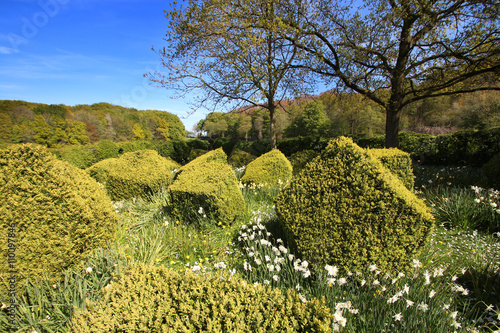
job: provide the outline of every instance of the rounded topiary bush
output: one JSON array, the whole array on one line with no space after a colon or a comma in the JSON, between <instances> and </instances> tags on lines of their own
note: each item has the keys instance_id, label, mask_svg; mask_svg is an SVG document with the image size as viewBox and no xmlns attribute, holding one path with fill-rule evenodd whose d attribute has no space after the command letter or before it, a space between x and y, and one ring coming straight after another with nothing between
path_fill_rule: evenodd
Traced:
<instances>
[{"instance_id":1,"label":"rounded topiary bush","mask_svg":"<svg viewBox=\"0 0 500 333\"><path fill-rule=\"evenodd\" d=\"M244 213L245 203L243 196L238 186L238 182L232 168L226 163L221 163L215 160L197 164L196 167L191 166L178 174L173 184L169 187L171 214L187 222L192 222L204 216L209 217L219 223L226 225L230 225L233 221Z\"/></svg>"},{"instance_id":2,"label":"rounded topiary bush","mask_svg":"<svg viewBox=\"0 0 500 333\"><path fill-rule=\"evenodd\" d=\"M498 153L490 159L487 163L483 165L483 171L492 187L498 190L500 190L500 153Z\"/></svg>"},{"instance_id":3,"label":"rounded topiary bush","mask_svg":"<svg viewBox=\"0 0 500 333\"><path fill-rule=\"evenodd\" d=\"M260 156L248 164L240 181L245 184L251 184L273 186L288 182L292 177L292 173L293 169L291 164L285 156L278 149L274 149L269 152Z\"/></svg>"},{"instance_id":4,"label":"rounded topiary bush","mask_svg":"<svg viewBox=\"0 0 500 333\"><path fill-rule=\"evenodd\" d=\"M232 166L236 168L240 168L241 167L246 166L255 159L256 159L256 157L249 153L245 151L238 149L233 149L228 159L228 163Z\"/></svg>"},{"instance_id":5,"label":"rounded topiary bush","mask_svg":"<svg viewBox=\"0 0 500 333\"><path fill-rule=\"evenodd\" d=\"M7 272L12 270L7 259L8 249L10 247L15 259L14 268L19 271L18 276L42 276L43 272L51 273L60 272L81 261L94 249L104 245L113 238L115 226L118 222L118 218L107 196L94 179L76 167L58 159L41 146L28 144L26 145L16 145L0 151L0 251L2 255L0 262L0 274L7 277Z\"/></svg>"},{"instance_id":6,"label":"rounded topiary bush","mask_svg":"<svg viewBox=\"0 0 500 333\"><path fill-rule=\"evenodd\" d=\"M306 165L309 162L319 155L319 152L318 152L314 150L303 150L293 154L288 158L293 168L293 175L297 175Z\"/></svg>"},{"instance_id":7,"label":"rounded topiary bush","mask_svg":"<svg viewBox=\"0 0 500 333\"><path fill-rule=\"evenodd\" d=\"M345 271L355 272L375 263L381 269L404 269L410 259L426 241L432 230L433 218L424 203L405 187L403 183L376 159L349 139L344 137L331 141L327 148L315 159L306 166L275 199L276 210L288 239L300 254L317 268L323 268L325 264L336 265Z\"/></svg>"},{"instance_id":8,"label":"rounded topiary bush","mask_svg":"<svg viewBox=\"0 0 500 333\"><path fill-rule=\"evenodd\" d=\"M112 200L117 201L129 199L135 197L144 197L158 191L172 183L174 176L174 170L181 167L180 165L168 158L161 157L155 150L142 150L123 154L119 159L107 163L108 171L105 183L105 187Z\"/></svg>"},{"instance_id":9,"label":"rounded topiary bush","mask_svg":"<svg viewBox=\"0 0 500 333\"><path fill-rule=\"evenodd\" d=\"M90 303L86 310L77 313L73 320L72 333L97 332L233 332L237 333L248 332L331 332L331 314L323 300L312 299L305 303L301 302L296 293L289 290L285 294L279 290L259 285L248 284L234 277L223 276L197 275L191 272L181 273L165 267L149 266L138 264L133 266L116 281L103 290L103 297L101 303Z\"/></svg>"},{"instance_id":10,"label":"rounded topiary bush","mask_svg":"<svg viewBox=\"0 0 500 333\"><path fill-rule=\"evenodd\" d=\"M118 158L109 158L104 160L103 160L93 165L86 169L86 172L99 183L103 185L105 185L109 174L115 167L116 163L117 165Z\"/></svg>"},{"instance_id":11,"label":"rounded topiary bush","mask_svg":"<svg viewBox=\"0 0 500 333\"><path fill-rule=\"evenodd\" d=\"M204 149L198 149L196 148L191 150L188 159L190 161L192 161L198 157L199 157L207 153L209 151Z\"/></svg>"}]
</instances>

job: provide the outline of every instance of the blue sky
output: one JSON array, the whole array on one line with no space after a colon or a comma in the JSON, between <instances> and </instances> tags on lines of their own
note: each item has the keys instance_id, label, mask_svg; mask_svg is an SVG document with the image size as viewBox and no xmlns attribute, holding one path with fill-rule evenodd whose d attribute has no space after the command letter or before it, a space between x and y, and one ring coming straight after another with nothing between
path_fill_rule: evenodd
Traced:
<instances>
[{"instance_id":1,"label":"blue sky","mask_svg":"<svg viewBox=\"0 0 500 333\"><path fill-rule=\"evenodd\" d=\"M143 76L147 72L161 69L160 57L151 50L152 46L159 48L164 46L163 38L167 32L168 22L162 11L169 8L170 0L0 0L0 99L22 100L32 102L73 105L106 102L142 110L151 109L168 111L179 116L189 131L199 119L206 117L206 112L200 111L188 117L190 109L186 101L170 98L175 94L162 88L151 86Z\"/></svg>"}]
</instances>

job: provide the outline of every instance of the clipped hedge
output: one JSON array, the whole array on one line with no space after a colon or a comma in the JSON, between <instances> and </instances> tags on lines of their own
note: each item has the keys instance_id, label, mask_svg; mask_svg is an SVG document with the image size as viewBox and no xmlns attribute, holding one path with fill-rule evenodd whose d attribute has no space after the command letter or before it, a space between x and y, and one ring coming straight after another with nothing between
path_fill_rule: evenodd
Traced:
<instances>
[{"instance_id":1,"label":"clipped hedge","mask_svg":"<svg viewBox=\"0 0 500 333\"><path fill-rule=\"evenodd\" d=\"M15 254L14 268L19 271L18 278L23 276L41 277L43 273L58 273L76 264L88 256L93 249L104 245L113 238L115 226L118 222L118 218L107 196L94 179L76 167L58 159L41 146L27 144L23 145L15 145L5 150L0 150L0 250L4 257L0 261L0 274L6 277L11 269L8 264L7 255L10 244L14 245L12 252ZM13 233L9 232L14 222Z\"/></svg>"},{"instance_id":2,"label":"clipped hedge","mask_svg":"<svg viewBox=\"0 0 500 333\"><path fill-rule=\"evenodd\" d=\"M231 153L228 159L228 163L232 166L236 168L239 168L247 165L255 159L257 157L245 151L235 148Z\"/></svg>"},{"instance_id":3,"label":"clipped hedge","mask_svg":"<svg viewBox=\"0 0 500 333\"><path fill-rule=\"evenodd\" d=\"M198 157L203 155L207 153L208 151L209 150L201 149L192 149L189 155L188 160L189 161L191 161L197 158Z\"/></svg>"},{"instance_id":4,"label":"clipped hedge","mask_svg":"<svg viewBox=\"0 0 500 333\"><path fill-rule=\"evenodd\" d=\"M100 184L105 185L107 181L108 177L110 173L116 166L118 162L118 158L110 158L101 161L93 165L86 169L86 172Z\"/></svg>"},{"instance_id":5,"label":"clipped hedge","mask_svg":"<svg viewBox=\"0 0 500 333\"><path fill-rule=\"evenodd\" d=\"M500 153L498 153L489 161L485 164L483 166L483 171L492 187L497 190L500 190Z\"/></svg>"},{"instance_id":6,"label":"clipped hedge","mask_svg":"<svg viewBox=\"0 0 500 333\"><path fill-rule=\"evenodd\" d=\"M314 150L302 150L304 151L300 151L293 154L288 158L293 168L293 174L294 176L298 174L306 165L307 163L311 161L319 155L320 153Z\"/></svg>"},{"instance_id":7,"label":"clipped hedge","mask_svg":"<svg viewBox=\"0 0 500 333\"><path fill-rule=\"evenodd\" d=\"M248 164L240 181L245 184L258 184L272 186L276 186L280 184L280 181L283 184L289 181L292 177L293 168L291 164L285 156L279 150L275 149L260 156Z\"/></svg>"},{"instance_id":8,"label":"clipped hedge","mask_svg":"<svg viewBox=\"0 0 500 333\"><path fill-rule=\"evenodd\" d=\"M182 172L192 170L206 163L211 162L216 162L224 164L228 163L227 162L227 156L221 147L217 149L210 151L204 154L199 156L190 162L180 168L177 176L181 174Z\"/></svg>"},{"instance_id":9,"label":"clipped hedge","mask_svg":"<svg viewBox=\"0 0 500 333\"><path fill-rule=\"evenodd\" d=\"M315 299L302 304L296 293L289 290L284 295L280 290L258 285L249 284L227 276L200 276L190 272L180 273L169 268L138 264L133 266L116 281L103 290L103 300L99 303L90 303L87 309L76 314L73 320L72 333L99 332L232 332L236 333L249 332L331 332L331 314L324 301Z\"/></svg>"},{"instance_id":10,"label":"clipped hedge","mask_svg":"<svg viewBox=\"0 0 500 333\"><path fill-rule=\"evenodd\" d=\"M427 206L404 186L402 182L378 161L348 138L342 137L331 142L321 155L308 164L275 199L276 210L285 232L293 247L316 268L321 269L326 264L336 265L343 270L354 272L375 263L380 270L404 269L410 259L426 241L432 231L433 219Z\"/></svg>"},{"instance_id":11,"label":"clipped hedge","mask_svg":"<svg viewBox=\"0 0 500 333\"><path fill-rule=\"evenodd\" d=\"M105 169L101 173L106 174L105 183L105 187L112 200L117 201L129 199L135 197L144 197L158 191L164 187L168 186L172 183L174 176L173 170L181 166L170 159L162 157L155 151L151 150L140 150L142 151L131 152L123 154L119 159L111 160L107 164L102 162L89 170L89 175L95 175L96 167Z\"/></svg>"},{"instance_id":12,"label":"clipped hedge","mask_svg":"<svg viewBox=\"0 0 500 333\"><path fill-rule=\"evenodd\" d=\"M414 190L414 184L415 184L412 166L412 161L409 154L395 148L391 148L389 149L367 149L368 153L373 157L381 161L383 165L387 168L399 178L411 192Z\"/></svg>"},{"instance_id":13,"label":"clipped hedge","mask_svg":"<svg viewBox=\"0 0 500 333\"><path fill-rule=\"evenodd\" d=\"M202 163L198 163L194 166L190 166L178 173L174 182L169 188L171 209L170 213L174 216L187 222L194 222L202 216L206 215L222 225L230 225L236 219L244 213L245 207L245 201L238 186L238 182L232 168L226 163L222 163L216 160L209 160ZM203 210L202 214L199 212L200 206Z\"/></svg>"}]
</instances>

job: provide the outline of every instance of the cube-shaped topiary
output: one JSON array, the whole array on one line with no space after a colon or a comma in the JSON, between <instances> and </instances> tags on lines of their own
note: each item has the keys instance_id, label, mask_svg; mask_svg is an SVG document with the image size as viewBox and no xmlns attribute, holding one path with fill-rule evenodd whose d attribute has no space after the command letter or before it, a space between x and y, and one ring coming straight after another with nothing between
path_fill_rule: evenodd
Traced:
<instances>
[{"instance_id":1,"label":"cube-shaped topiary","mask_svg":"<svg viewBox=\"0 0 500 333\"><path fill-rule=\"evenodd\" d=\"M2 256L0 263L0 274L7 278L11 271L17 271L18 285L20 289L20 276L40 276L45 272L49 273L60 272L84 259L95 248L103 246L114 237L114 232L118 219L109 198L96 182L85 171L58 159L41 146L28 144L26 145L16 145L4 150L0 150L0 252Z\"/></svg>"},{"instance_id":2,"label":"cube-shaped topiary","mask_svg":"<svg viewBox=\"0 0 500 333\"><path fill-rule=\"evenodd\" d=\"M306 165L307 163L311 161L320 154L320 153L314 150L303 150L297 152L293 154L288 158L293 168L293 175L297 175Z\"/></svg>"},{"instance_id":3,"label":"cube-shaped topiary","mask_svg":"<svg viewBox=\"0 0 500 333\"><path fill-rule=\"evenodd\" d=\"M228 163L235 168L239 168L245 166L246 166L256 158L255 156L245 151L235 148L231 153L228 159Z\"/></svg>"},{"instance_id":4,"label":"cube-shaped topiary","mask_svg":"<svg viewBox=\"0 0 500 333\"><path fill-rule=\"evenodd\" d=\"M143 197L160 190L161 188L169 186L172 182L174 177L174 170L181 167L180 165L168 158L161 157L156 151L147 149L138 151L126 153L117 159L109 159L101 161L88 169L89 174L101 183L103 183L112 200L116 201L128 199L135 197Z\"/></svg>"},{"instance_id":5,"label":"cube-shaped topiary","mask_svg":"<svg viewBox=\"0 0 500 333\"><path fill-rule=\"evenodd\" d=\"M317 268L322 268L326 264L334 264L346 271L354 272L375 263L380 269L403 269L411 258L425 242L431 233L433 225L433 218L425 204L406 188L403 183L376 159L349 139L342 137L331 141L326 149L315 159L306 166L275 199L276 210L288 238L300 253Z\"/></svg>"},{"instance_id":6,"label":"cube-shaped topiary","mask_svg":"<svg viewBox=\"0 0 500 333\"><path fill-rule=\"evenodd\" d=\"M180 168L178 175L179 175L185 170L189 170L196 169L200 165L213 161L225 164L227 161L227 156L225 152L224 152L222 148L219 148L208 152L197 157L193 160Z\"/></svg>"},{"instance_id":7,"label":"cube-shaped topiary","mask_svg":"<svg viewBox=\"0 0 500 333\"><path fill-rule=\"evenodd\" d=\"M169 190L171 201L171 214L187 222L193 222L204 215L212 218L217 222L223 225L230 225L235 219L243 214L245 207L245 202L240 190L238 184L235 174L231 167L226 163L221 163L213 159L212 161L201 163L183 170L176 177L174 183L170 186Z\"/></svg>"},{"instance_id":8,"label":"cube-shaped topiary","mask_svg":"<svg viewBox=\"0 0 500 333\"><path fill-rule=\"evenodd\" d=\"M367 152L377 159L381 161L383 165L397 176L405 185L410 191L414 191L414 178L411 158L409 154L400 150L396 148L391 148L389 149L367 149Z\"/></svg>"},{"instance_id":9,"label":"cube-shaped topiary","mask_svg":"<svg viewBox=\"0 0 500 333\"><path fill-rule=\"evenodd\" d=\"M252 184L270 186L275 186L287 183L292 177L293 168L291 164L285 156L278 149L274 149L269 152L260 156L248 164L240 181L245 184Z\"/></svg>"},{"instance_id":10,"label":"cube-shaped topiary","mask_svg":"<svg viewBox=\"0 0 500 333\"><path fill-rule=\"evenodd\" d=\"M500 153L494 155L487 163L483 165L483 171L487 178L491 186L497 190L500 190Z\"/></svg>"},{"instance_id":11,"label":"cube-shaped topiary","mask_svg":"<svg viewBox=\"0 0 500 333\"><path fill-rule=\"evenodd\" d=\"M72 333L99 332L163 332L167 333L186 332L233 332L237 333L298 332L331 332L331 313L323 300L311 299L303 303L295 292L289 290L285 293L262 285L249 284L235 277L230 278L223 275L196 275L192 272L181 273L166 267L149 266L137 264L127 270L119 279L103 290L103 298L100 303L90 303L88 308L76 314L72 322Z\"/></svg>"}]
</instances>

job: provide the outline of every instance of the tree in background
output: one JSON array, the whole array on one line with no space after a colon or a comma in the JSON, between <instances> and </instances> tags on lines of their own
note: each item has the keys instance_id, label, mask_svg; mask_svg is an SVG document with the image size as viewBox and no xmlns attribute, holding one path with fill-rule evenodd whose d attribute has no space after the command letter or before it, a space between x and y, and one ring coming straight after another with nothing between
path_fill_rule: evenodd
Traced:
<instances>
[{"instance_id":1,"label":"tree in background","mask_svg":"<svg viewBox=\"0 0 500 333\"><path fill-rule=\"evenodd\" d=\"M324 136L329 126L329 120L325 111L323 103L319 100L313 100L315 101L308 102L305 107L303 112L296 118L286 130L287 136L291 137L296 136Z\"/></svg>"},{"instance_id":2,"label":"tree in background","mask_svg":"<svg viewBox=\"0 0 500 333\"><path fill-rule=\"evenodd\" d=\"M219 106L228 107L231 111L244 103L260 107L268 111L270 118L270 127L269 134L272 147L276 148L275 114L280 101L289 96L295 96L304 83L304 72L293 68L291 64L299 58L301 53L292 43L281 37L270 24L275 23L276 7L275 1L241 1L208 0L199 2L190 1L187 8L175 7L166 14L171 24L166 40L167 46L158 52L166 72L165 75L159 72L146 74L149 79L163 87L176 89L181 97L193 92L199 93L194 105L195 110L202 106L215 111Z\"/></svg>"},{"instance_id":3,"label":"tree in background","mask_svg":"<svg viewBox=\"0 0 500 333\"><path fill-rule=\"evenodd\" d=\"M500 90L497 77L500 70L500 3L496 0L452 0L448 1L420 0L366 0L357 2L324 0L276 0L279 16L279 29L274 30L308 54L308 60L300 62L299 67L309 70L326 79L328 83L335 83L338 87L364 95L382 107L386 114L386 147L397 147L401 113L410 104L432 97L484 90Z\"/></svg>"}]
</instances>

